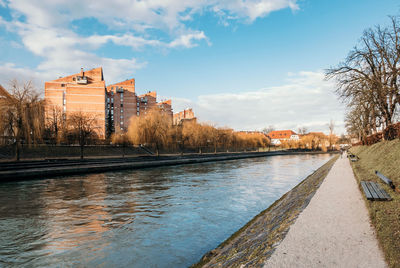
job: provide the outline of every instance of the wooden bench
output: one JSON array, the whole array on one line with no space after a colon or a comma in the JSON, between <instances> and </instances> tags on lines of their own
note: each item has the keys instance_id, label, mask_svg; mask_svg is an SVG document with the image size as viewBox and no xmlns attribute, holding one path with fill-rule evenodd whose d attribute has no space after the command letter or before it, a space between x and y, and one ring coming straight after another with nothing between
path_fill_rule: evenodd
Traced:
<instances>
[{"instance_id":1,"label":"wooden bench","mask_svg":"<svg viewBox=\"0 0 400 268\"><path fill-rule=\"evenodd\" d=\"M391 180L378 171L376 169L375 173L378 177L390 187L394 190L395 190L395 186L392 181L393 180Z\"/></svg>"},{"instance_id":2,"label":"wooden bench","mask_svg":"<svg viewBox=\"0 0 400 268\"><path fill-rule=\"evenodd\" d=\"M359 157L353 154L349 154L351 155L348 155L349 159L353 162L355 162L359 160Z\"/></svg>"},{"instance_id":3,"label":"wooden bench","mask_svg":"<svg viewBox=\"0 0 400 268\"><path fill-rule=\"evenodd\" d=\"M393 200L392 199L389 194L385 193L387 192L381 188L377 183L369 181L361 181L361 185L365 195L368 200L387 201Z\"/></svg>"}]
</instances>

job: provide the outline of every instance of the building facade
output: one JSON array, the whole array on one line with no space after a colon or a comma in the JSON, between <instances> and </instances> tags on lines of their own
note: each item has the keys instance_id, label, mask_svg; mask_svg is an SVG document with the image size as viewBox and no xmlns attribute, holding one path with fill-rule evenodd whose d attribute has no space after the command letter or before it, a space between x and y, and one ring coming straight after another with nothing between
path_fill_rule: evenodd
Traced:
<instances>
[{"instance_id":1,"label":"building facade","mask_svg":"<svg viewBox=\"0 0 400 268\"><path fill-rule=\"evenodd\" d=\"M276 131L272 131L267 134L267 136L271 139L271 143L274 145L280 145L282 141L290 141L288 140L298 141L300 136L293 131L291 130L278 130Z\"/></svg>"},{"instance_id":2,"label":"building facade","mask_svg":"<svg viewBox=\"0 0 400 268\"><path fill-rule=\"evenodd\" d=\"M193 111L192 112L192 108L188 108L180 112L173 114L173 124L175 125L179 125L183 123L185 121L196 121L196 118Z\"/></svg>"},{"instance_id":3,"label":"building facade","mask_svg":"<svg viewBox=\"0 0 400 268\"><path fill-rule=\"evenodd\" d=\"M75 112L82 112L94 115L96 119L96 124L95 129L100 139L105 137L105 120L106 116L105 105L105 91L106 89L102 67L86 71L83 70L79 73L64 77L51 81L45 83L46 116L51 116L51 109L61 109L64 116L64 120L71 114Z\"/></svg>"},{"instance_id":4,"label":"building facade","mask_svg":"<svg viewBox=\"0 0 400 268\"><path fill-rule=\"evenodd\" d=\"M51 81L45 83L46 118L52 114L51 110L58 109L63 113L64 121L72 112L81 112L95 115L97 123L96 128L98 136L102 139L108 137L115 132L123 132L127 130L132 117L147 115L147 111L154 108L158 108L165 112L172 119L173 115L172 111L171 100L168 100L157 103L157 95L156 91L150 91L144 94L137 96L135 89L135 79L130 79L117 83L106 86L103 75L103 69L100 67L87 71L81 69L80 73L64 77Z\"/></svg>"}]
</instances>

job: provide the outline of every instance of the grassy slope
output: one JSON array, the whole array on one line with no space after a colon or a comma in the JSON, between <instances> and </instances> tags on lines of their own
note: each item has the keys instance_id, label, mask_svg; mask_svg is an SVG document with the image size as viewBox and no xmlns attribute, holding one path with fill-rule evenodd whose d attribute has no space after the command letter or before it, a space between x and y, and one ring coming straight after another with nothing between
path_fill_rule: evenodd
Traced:
<instances>
[{"instance_id":1,"label":"grassy slope","mask_svg":"<svg viewBox=\"0 0 400 268\"><path fill-rule=\"evenodd\" d=\"M394 140L392 141L385 141L369 146L358 146L351 149L353 153L361 158L358 162L353 163L353 169L358 181L365 180L378 182L391 196L393 200L388 202L376 201L369 201L365 199L366 204L368 208L371 220L376 230L378 239L385 255L385 257L390 267L395 267L400 268L400 193L394 192L375 175L374 171L378 170L386 176L390 178L397 187L400 187L400 140Z\"/></svg>"}]
</instances>

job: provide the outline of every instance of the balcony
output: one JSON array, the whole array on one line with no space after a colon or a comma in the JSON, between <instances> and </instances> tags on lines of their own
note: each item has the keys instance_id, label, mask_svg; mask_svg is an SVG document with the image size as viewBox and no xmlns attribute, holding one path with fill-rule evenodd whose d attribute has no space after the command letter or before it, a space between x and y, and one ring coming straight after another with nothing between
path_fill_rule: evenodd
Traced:
<instances>
[{"instance_id":1,"label":"balcony","mask_svg":"<svg viewBox=\"0 0 400 268\"><path fill-rule=\"evenodd\" d=\"M87 84L88 82L87 77L85 76L77 76L76 79L77 84Z\"/></svg>"}]
</instances>

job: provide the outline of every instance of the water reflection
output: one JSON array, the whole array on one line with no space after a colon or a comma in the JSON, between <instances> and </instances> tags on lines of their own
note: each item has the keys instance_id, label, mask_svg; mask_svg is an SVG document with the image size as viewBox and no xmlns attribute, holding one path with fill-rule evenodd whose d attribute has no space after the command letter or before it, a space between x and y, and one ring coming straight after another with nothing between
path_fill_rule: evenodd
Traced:
<instances>
[{"instance_id":1,"label":"water reflection","mask_svg":"<svg viewBox=\"0 0 400 268\"><path fill-rule=\"evenodd\" d=\"M303 155L301 156L279 156L221 162L99 174L24 182L0 184L0 229L2 236L0 243L0 264L7 265L52 267L67 266L144 267L185 267L198 260L202 254L216 246L258 213L267 207L311 172L329 159L329 155Z\"/></svg>"}]
</instances>

